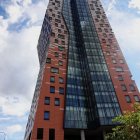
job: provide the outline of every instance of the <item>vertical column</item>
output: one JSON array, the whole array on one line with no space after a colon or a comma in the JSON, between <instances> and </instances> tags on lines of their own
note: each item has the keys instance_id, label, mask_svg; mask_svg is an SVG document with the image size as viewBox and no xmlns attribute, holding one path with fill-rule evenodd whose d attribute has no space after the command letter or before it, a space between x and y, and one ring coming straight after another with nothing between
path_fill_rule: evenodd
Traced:
<instances>
[{"instance_id":1,"label":"vertical column","mask_svg":"<svg viewBox=\"0 0 140 140\"><path fill-rule=\"evenodd\" d=\"M81 132L81 140L85 140L85 134L84 130L81 130L80 134Z\"/></svg>"}]
</instances>

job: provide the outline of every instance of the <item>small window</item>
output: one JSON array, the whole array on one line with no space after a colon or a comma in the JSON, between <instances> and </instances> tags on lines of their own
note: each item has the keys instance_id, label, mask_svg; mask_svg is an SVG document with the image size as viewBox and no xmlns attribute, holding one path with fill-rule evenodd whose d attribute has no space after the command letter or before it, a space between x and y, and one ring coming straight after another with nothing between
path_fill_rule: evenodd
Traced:
<instances>
[{"instance_id":1,"label":"small window","mask_svg":"<svg viewBox=\"0 0 140 140\"><path fill-rule=\"evenodd\" d=\"M51 36L55 37L55 33L53 32L52 31Z\"/></svg>"},{"instance_id":2,"label":"small window","mask_svg":"<svg viewBox=\"0 0 140 140\"><path fill-rule=\"evenodd\" d=\"M130 90L133 91L135 91L135 87L132 83L131 85L128 86L130 86Z\"/></svg>"},{"instance_id":3,"label":"small window","mask_svg":"<svg viewBox=\"0 0 140 140\"><path fill-rule=\"evenodd\" d=\"M122 64L124 64L124 60L120 59L119 62Z\"/></svg>"},{"instance_id":4,"label":"small window","mask_svg":"<svg viewBox=\"0 0 140 140\"><path fill-rule=\"evenodd\" d=\"M55 140L55 129L49 129L49 140Z\"/></svg>"},{"instance_id":5,"label":"small window","mask_svg":"<svg viewBox=\"0 0 140 140\"><path fill-rule=\"evenodd\" d=\"M51 70L52 73L59 73L59 69L57 68L52 67Z\"/></svg>"},{"instance_id":6,"label":"small window","mask_svg":"<svg viewBox=\"0 0 140 140\"><path fill-rule=\"evenodd\" d=\"M115 64L117 63L116 59L112 59L112 63Z\"/></svg>"},{"instance_id":7,"label":"small window","mask_svg":"<svg viewBox=\"0 0 140 140\"><path fill-rule=\"evenodd\" d=\"M64 47L60 46L58 46L59 51L64 51L66 49Z\"/></svg>"},{"instance_id":8,"label":"small window","mask_svg":"<svg viewBox=\"0 0 140 140\"><path fill-rule=\"evenodd\" d=\"M125 98L127 103L131 103L131 100L129 95L126 95Z\"/></svg>"},{"instance_id":9,"label":"small window","mask_svg":"<svg viewBox=\"0 0 140 140\"><path fill-rule=\"evenodd\" d=\"M37 128L37 139L43 139L43 128Z\"/></svg>"},{"instance_id":10,"label":"small window","mask_svg":"<svg viewBox=\"0 0 140 140\"><path fill-rule=\"evenodd\" d=\"M59 98L55 98L55 106L60 106L60 99Z\"/></svg>"},{"instance_id":11,"label":"small window","mask_svg":"<svg viewBox=\"0 0 140 140\"><path fill-rule=\"evenodd\" d=\"M59 66L63 66L63 61L58 61Z\"/></svg>"},{"instance_id":12,"label":"small window","mask_svg":"<svg viewBox=\"0 0 140 140\"><path fill-rule=\"evenodd\" d=\"M46 63L51 63L51 58L47 58L46 61Z\"/></svg>"},{"instance_id":13,"label":"small window","mask_svg":"<svg viewBox=\"0 0 140 140\"><path fill-rule=\"evenodd\" d=\"M62 58L66 59L64 58L66 58L66 54L62 54Z\"/></svg>"},{"instance_id":14,"label":"small window","mask_svg":"<svg viewBox=\"0 0 140 140\"><path fill-rule=\"evenodd\" d=\"M49 111L45 111L44 114L44 120L49 120L50 118L50 112Z\"/></svg>"},{"instance_id":15,"label":"small window","mask_svg":"<svg viewBox=\"0 0 140 140\"><path fill-rule=\"evenodd\" d=\"M123 72L123 68L121 67L116 67L116 72Z\"/></svg>"},{"instance_id":16,"label":"small window","mask_svg":"<svg viewBox=\"0 0 140 140\"><path fill-rule=\"evenodd\" d=\"M45 104L46 105L50 105L50 97L45 97L44 105Z\"/></svg>"},{"instance_id":17,"label":"small window","mask_svg":"<svg viewBox=\"0 0 140 140\"><path fill-rule=\"evenodd\" d=\"M55 52L55 57L59 57L59 53L57 52Z\"/></svg>"},{"instance_id":18,"label":"small window","mask_svg":"<svg viewBox=\"0 0 140 140\"><path fill-rule=\"evenodd\" d=\"M50 86L50 93L55 93L55 87L54 86Z\"/></svg>"},{"instance_id":19,"label":"small window","mask_svg":"<svg viewBox=\"0 0 140 140\"><path fill-rule=\"evenodd\" d=\"M122 75L118 75L118 79L119 81L123 81L123 76Z\"/></svg>"},{"instance_id":20,"label":"small window","mask_svg":"<svg viewBox=\"0 0 140 140\"><path fill-rule=\"evenodd\" d=\"M58 39L55 39L55 43L58 43Z\"/></svg>"},{"instance_id":21,"label":"small window","mask_svg":"<svg viewBox=\"0 0 140 140\"><path fill-rule=\"evenodd\" d=\"M134 98L136 102L140 102L140 99L138 95L134 95Z\"/></svg>"},{"instance_id":22,"label":"small window","mask_svg":"<svg viewBox=\"0 0 140 140\"><path fill-rule=\"evenodd\" d=\"M59 90L59 94L64 94L64 88L60 87Z\"/></svg>"},{"instance_id":23,"label":"small window","mask_svg":"<svg viewBox=\"0 0 140 140\"><path fill-rule=\"evenodd\" d=\"M64 79L61 77L59 77L59 83L62 84L64 83Z\"/></svg>"},{"instance_id":24,"label":"small window","mask_svg":"<svg viewBox=\"0 0 140 140\"><path fill-rule=\"evenodd\" d=\"M123 91L127 91L126 85L122 84L121 86L122 90Z\"/></svg>"},{"instance_id":25,"label":"small window","mask_svg":"<svg viewBox=\"0 0 140 140\"><path fill-rule=\"evenodd\" d=\"M55 77L53 76L50 77L50 82L53 83L55 82Z\"/></svg>"}]
</instances>

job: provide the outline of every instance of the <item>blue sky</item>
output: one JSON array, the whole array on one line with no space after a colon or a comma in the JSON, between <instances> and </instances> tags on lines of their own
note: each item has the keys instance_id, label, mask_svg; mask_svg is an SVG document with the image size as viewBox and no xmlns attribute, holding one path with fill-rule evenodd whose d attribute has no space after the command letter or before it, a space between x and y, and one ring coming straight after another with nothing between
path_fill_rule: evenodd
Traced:
<instances>
[{"instance_id":1,"label":"blue sky","mask_svg":"<svg viewBox=\"0 0 140 140\"><path fill-rule=\"evenodd\" d=\"M31 105L31 101L33 96L35 85L38 73L39 67L37 52L36 48L41 26L44 16L48 1L49 0L4 0L0 2L0 79L1 77L0 84L0 132L5 131L7 140L22 140L24 136L26 123L27 123L28 113ZM140 90L140 88L140 47L139 43L140 35L140 0L101 0L115 34L122 50L124 54L133 76ZM1 139L1 133L0 136Z\"/></svg>"}]
</instances>

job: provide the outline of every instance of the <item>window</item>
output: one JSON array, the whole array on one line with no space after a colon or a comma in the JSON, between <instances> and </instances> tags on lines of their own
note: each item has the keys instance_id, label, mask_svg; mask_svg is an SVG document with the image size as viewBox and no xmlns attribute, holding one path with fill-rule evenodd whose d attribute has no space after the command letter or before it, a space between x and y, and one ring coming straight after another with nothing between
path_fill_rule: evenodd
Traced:
<instances>
[{"instance_id":1,"label":"window","mask_svg":"<svg viewBox=\"0 0 140 140\"><path fill-rule=\"evenodd\" d=\"M45 111L44 114L44 120L49 120L50 118L50 112L49 111Z\"/></svg>"},{"instance_id":2,"label":"window","mask_svg":"<svg viewBox=\"0 0 140 140\"><path fill-rule=\"evenodd\" d=\"M134 98L136 102L140 102L140 99L138 95L134 95Z\"/></svg>"},{"instance_id":3,"label":"window","mask_svg":"<svg viewBox=\"0 0 140 140\"><path fill-rule=\"evenodd\" d=\"M55 87L54 86L50 86L50 93L55 93Z\"/></svg>"},{"instance_id":4,"label":"window","mask_svg":"<svg viewBox=\"0 0 140 140\"><path fill-rule=\"evenodd\" d=\"M60 106L60 99L59 98L55 98L55 106Z\"/></svg>"},{"instance_id":5,"label":"window","mask_svg":"<svg viewBox=\"0 0 140 140\"><path fill-rule=\"evenodd\" d=\"M59 82L60 84L64 83L64 79L61 77L59 77Z\"/></svg>"},{"instance_id":6,"label":"window","mask_svg":"<svg viewBox=\"0 0 140 140\"><path fill-rule=\"evenodd\" d=\"M60 87L59 90L59 94L64 94L64 88Z\"/></svg>"},{"instance_id":7,"label":"window","mask_svg":"<svg viewBox=\"0 0 140 140\"><path fill-rule=\"evenodd\" d=\"M58 43L58 41L59 40L55 39L55 43Z\"/></svg>"},{"instance_id":8,"label":"window","mask_svg":"<svg viewBox=\"0 0 140 140\"><path fill-rule=\"evenodd\" d=\"M49 140L55 140L55 129L49 129Z\"/></svg>"},{"instance_id":9,"label":"window","mask_svg":"<svg viewBox=\"0 0 140 140\"><path fill-rule=\"evenodd\" d=\"M44 105L45 104L46 105L50 105L50 97L45 97Z\"/></svg>"},{"instance_id":10,"label":"window","mask_svg":"<svg viewBox=\"0 0 140 140\"><path fill-rule=\"evenodd\" d=\"M64 51L66 49L64 47L60 46L58 46L59 51Z\"/></svg>"},{"instance_id":11,"label":"window","mask_svg":"<svg viewBox=\"0 0 140 140\"><path fill-rule=\"evenodd\" d=\"M120 59L119 62L122 64L124 64L124 60Z\"/></svg>"},{"instance_id":12,"label":"window","mask_svg":"<svg viewBox=\"0 0 140 140\"><path fill-rule=\"evenodd\" d=\"M65 54L64 54L62 54L62 58L64 58L65 60L66 56Z\"/></svg>"},{"instance_id":13,"label":"window","mask_svg":"<svg viewBox=\"0 0 140 140\"><path fill-rule=\"evenodd\" d=\"M57 68L52 67L51 70L52 73L59 73L59 69Z\"/></svg>"},{"instance_id":14,"label":"window","mask_svg":"<svg viewBox=\"0 0 140 140\"><path fill-rule=\"evenodd\" d=\"M51 63L51 58L47 58L46 61L46 63Z\"/></svg>"},{"instance_id":15,"label":"window","mask_svg":"<svg viewBox=\"0 0 140 140\"><path fill-rule=\"evenodd\" d=\"M123 72L123 68L121 67L116 67L116 72Z\"/></svg>"},{"instance_id":16,"label":"window","mask_svg":"<svg viewBox=\"0 0 140 140\"><path fill-rule=\"evenodd\" d=\"M119 81L123 81L123 76L122 75L118 75L118 79Z\"/></svg>"},{"instance_id":17,"label":"window","mask_svg":"<svg viewBox=\"0 0 140 140\"><path fill-rule=\"evenodd\" d=\"M126 85L122 84L121 86L122 90L123 91L127 91Z\"/></svg>"},{"instance_id":18,"label":"window","mask_svg":"<svg viewBox=\"0 0 140 140\"><path fill-rule=\"evenodd\" d=\"M55 57L59 57L59 53L57 52L55 52Z\"/></svg>"},{"instance_id":19,"label":"window","mask_svg":"<svg viewBox=\"0 0 140 140\"><path fill-rule=\"evenodd\" d=\"M118 63L116 61L116 59L112 59L112 63L114 64Z\"/></svg>"},{"instance_id":20,"label":"window","mask_svg":"<svg viewBox=\"0 0 140 140\"><path fill-rule=\"evenodd\" d=\"M131 103L131 100L129 95L126 95L125 98L127 103Z\"/></svg>"},{"instance_id":21,"label":"window","mask_svg":"<svg viewBox=\"0 0 140 140\"><path fill-rule=\"evenodd\" d=\"M133 91L135 91L135 87L132 83L131 85L128 86L130 86L130 90Z\"/></svg>"},{"instance_id":22,"label":"window","mask_svg":"<svg viewBox=\"0 0 140 140\"><path fill-rule=\"evenodd\" d=\"M55 77L53 76L50 77L50 82L53 83L55 82Z\"/></svg>"},{"instance_id":23,"label":"window","mask_svg":"<svg viewBox=\"0 0 140 140\"><path fill-rule=\"evenodd\" d=\"M63 66L63 61L58 61L59 66Z\"/></svg>"},{"instance_id":24,"label":"window","mask_svg":"<svg viewBox=\"0 0 140 140\"><path fill-rule=\"evenodd\" d=\"M43 139L43 128L37 128L37 139Z\"/></svg>"}]
</instances>

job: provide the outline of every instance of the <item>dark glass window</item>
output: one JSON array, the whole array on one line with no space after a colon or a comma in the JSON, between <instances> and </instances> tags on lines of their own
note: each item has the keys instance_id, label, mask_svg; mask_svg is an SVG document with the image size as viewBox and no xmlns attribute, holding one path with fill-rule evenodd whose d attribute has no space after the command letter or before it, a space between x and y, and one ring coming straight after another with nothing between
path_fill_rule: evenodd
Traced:
<instances>
[{"instance_id":1,"label":"dark glass window","mask_svg":"<svg viewBox=\"0 0 140 140\"><path fill-rule=\"evenodd\" d=\"M127 91L126 85L124 84L121 85L122 91Z\"/></svg>"},{"instance_id":2,"label":"dark glass window","mask_svg":"<svg viewBox=\"0 0 140 140\"><path fill-rule=\"evenodd\" d=\"M55 57L59 57L59 53L57 52L55 52Z\"/></svg>"},{"instance_id":3,"label":"dark glass window","mask_svg":"<svg viewBox=\"0 0 140 140\"><path fill-rule=\"evenodd\" d=\"M132 83L131 85L128 86L130 86L130 90L133 91L135 91L135 87Z\"/></svg>"},{"instance_id":4,"label":"dark glass window","mask_svg":"<svg viewBox=\"0 0 140 140\"><path fill-rule=\"evenodd\" d=\"M50 82L53 83L55 82L55 77L53 76L50 77Z\"/></svg>"},{"instance_id":5,"label":"dark glass window","mask_svg":"<svg viewBox=\"0 0 140 140\"><path fill-rule=\"evenodd\" d=\"M51 63L51 58L47 58L46 61L46 63Z\"/></svg>"},{"instance_id":6,"label":"dark glass window","mask_svg":"<svg viewBox=\"0 0 140 140\"><path fill-rule=\"evenodd\" d=\"M61 77L59 77L59 83L62 83L60 84L64 83L64 79Z\"/></svg>"},{"instance_id":7,"label":"dark glass window","mask_svg":"<svg viewBox=\"0 0 140 140\"><path fill-rule=\"evenodd\" d=\"M50 86L50 93L55 93L55 87L54 86Z\"/></svg>"},{"instance_id":8,"label":"dark glass window","mask_svg":"<svg viewBox=\"0 0 140 140\"><path fill-rule=\"evenodd\" d=\"M52 73L59 73L59 69L57 68L52 67L51 70Z\"/></svg>"},{"instance_id":9,"label":"dark glass window","mask_svg":"<svg viewBox=\"0 0 140 140\"><path fill-rule=\"evenodd\" d=\"M119 81L123 81L123 76L122 75L118 75L118 79Z\"/></svg>"},{"instance_id":10,"label":"dark glass window","mask_svg":"<svg viewBox=\"0 0 140 140\"><path fill-rule=\"evenodd\" d=\"M45 102L44 100L45 105L50 105L50 97L45 97Z\"/></svg>"},{"instance_id":11,"label":"dark glass window","mask_svg":"<svg viewBox=\"0 0 140 140\"><path fill-rule=\"evenodd\" d=\"M45 111L44 114L44 120L49 120L50 118L50 112L49 111Z\"/></svg>"},{"instance_id":12,"label":"dark glass window","mask_svg":"<svg viewBox=\"0 0 140 140\"><path fill-rule=\"evenodd\" d=\"M138 95L134 95L134 98L136 102L140 102L140 99Z\"/></svg>"},{"instance_id":13,"label":"dark glass window","mask_svg":"<svg viewBox=\"0 0 140 140\"><path fill-rule=\"evenodd\" d=\"M43 139L43 128L37 128L37 139Z\"/></svg>"},{"instance_id":14,"label":"dark glass window","mask_svg":"<svg viewBox=\"0 0 140 140\"><path fill-rule=\"evenodd\" d=\"M131 100L129 95L126 95L125 98L127 103L131 103Z\"/></svg>"},{"instance_id":15,"label":"dark glass window","mask_svg":"<svg viewBox=\"0 0 140 140\"><path fill-rule=\"evenodd\" d=\"M55 98L55 106L60 106L60 99L59 98Z\"/></svg>"},{"instance_id":16,"label":"dark glass window","mask_svg":"<svg viewBox=\"0 0 140 140\"><path fill-rule=\"evenodd\" d=\"M64 88L60 87L59 89L59 93L62 94L64 94Z\"/></svg>"},{"instance_id":17,"label":"dark glass window","mask_svg":"<svg viewBox=\"0 0 140 140\"><path fill-rule=\"evenodd\" d=\"M59 51L64 51L66 49L64 47L60 46L58 46Z\"/></svg>"},{"instance_id":18,"label":"dark glass window","mask_svg":"<svg viewBox=\"0 0 140 140\"><path fill-rule=\"evenodd\" d=\"M55 140L55 129L49 129L49 140Z\"/></svg>"}]
</instances>

